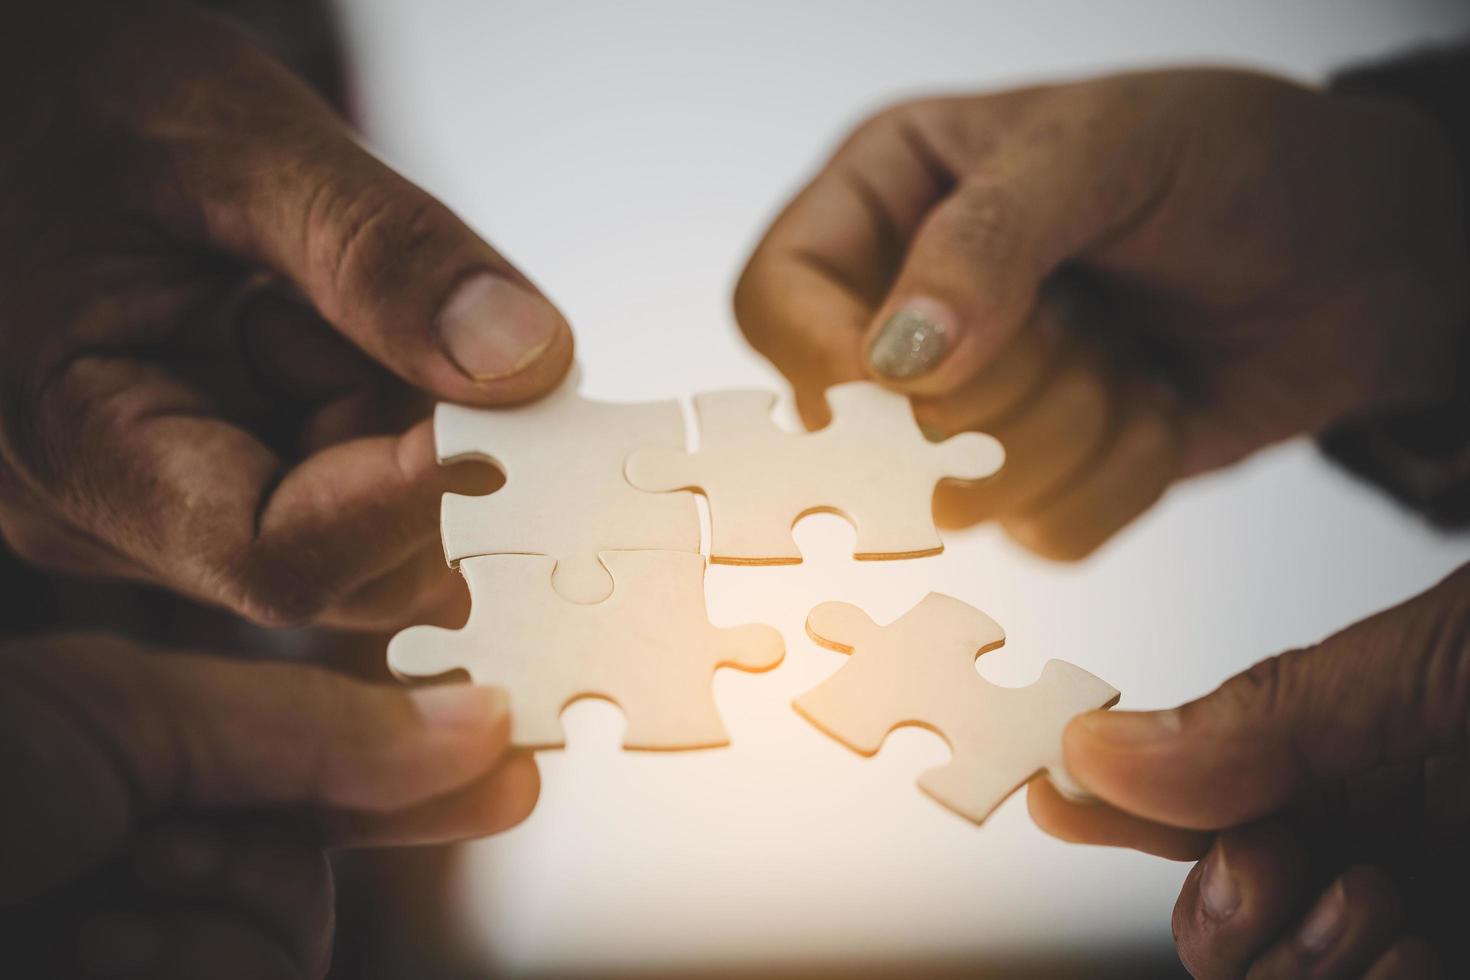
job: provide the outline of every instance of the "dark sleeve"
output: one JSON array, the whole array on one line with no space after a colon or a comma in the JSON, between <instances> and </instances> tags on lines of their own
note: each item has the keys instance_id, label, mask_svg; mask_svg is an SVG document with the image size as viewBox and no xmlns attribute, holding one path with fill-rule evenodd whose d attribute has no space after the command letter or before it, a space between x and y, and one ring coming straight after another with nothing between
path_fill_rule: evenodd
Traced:
<instances>
[{"instance_id":1,"label":"dark sleeve","mask_svg":"<svg viewBox=\"0 0 1470 980\"><path fill-rule=\"evenodd\" d=\"M1338 426L1323 435L1320 444L1326 454L1349 471L1377 485L1436 524L1445 527L1470 527L1470 326L1466 324L1458 357L1463 381L1449 403L1359 420ZM1457 160L1462 185L1458 203L1462 228L1470 235L1470 104L1470 46L1467 42L1345 72L1333 80L1333 91L1400 98L1416 104L1439 122Z\"/></svg>"}]
</instances>

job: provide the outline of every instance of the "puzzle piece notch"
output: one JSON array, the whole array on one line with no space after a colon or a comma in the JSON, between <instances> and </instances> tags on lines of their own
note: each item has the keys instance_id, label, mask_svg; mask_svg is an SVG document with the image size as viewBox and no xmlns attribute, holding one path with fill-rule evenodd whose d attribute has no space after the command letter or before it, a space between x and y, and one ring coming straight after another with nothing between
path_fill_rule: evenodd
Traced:
<instances>
[{"instance_id":1,"label":"puzzle piece notch","mask_svg":"<svg viewBox=\"0 0 1470 980\"><path fill-rule=\"evenodd\" d=\"M905 725L920 725L941 735L952 749L950 762L920 774L919 784L932 798L978 824L1011 793L1038 772L1045 772L1066 795L1085 795L1065 771L1061 755L1061 734L1068 721L1080 712L1112 706L1120 696L1114 688L1077 666L1058 660L1047 661L1038 680L1027 687L1007 688L992 684L974 670L977 657L1004 644L1005 632L990 617L955 598L934 592L887 627L875 624L860 608L843 603L826 603L811 610L806 630L820 644L849 654L851 659L831 677L793 702L796 710L823 731L866 756L877 752L889 732Z\"/></svg>"},{"instance_id":2,"label":"puzzle piece notch","mask_svg":"<svg viewBox=\"0 0 1470 980\"><path fill-rule=\"evenodd\" d=\"M458 565L470 587L474 605L468 620L458 631L420 625L400 632L388 645L388 666L401 677L434 677L459 668L468 671L474 683L503 687L511 700L512 745L528 748L558 748L566 743L560 716L566 705L585 697L604 697L621 707L626 720L625 749L669 750L714 747L729 743L715 704L711 684L714 671L723 666L758 672L775 667L785 655L781 634L770 626L751 624L727 628L712 627L706 616L703 590L704 562L700 555L680 552L628 551L601 555L615 582L611 597L598 604L577 604L558 596L550 587L555 560L545 556L500 555L465 558Z\"/></svg>"},{"instance_id":3,"label":"puzzle piece notch","mask_svg":"<svg viewBox=\"0 0 1470 980\"><path fill-rule=\"evenodd\" d=\"M932 504L935 485L942 479L980 480L998 470L1005 456L997 440L981 433L965 433L936 444L923 436L905 396L866 382L852 382L830 388L827 397L835 418L826 428L810 433L792 433L777 427L772 417L775 394L758 391L726 391L695 396L700 428L700 449L691 454L662 447L643 447L627 459L626 474L629 484L652 493L694 490L708 497L711 519L711 561L732 564L782 564L802 561L790 530L803 515L820 511L838 513L857 529L855 556L860 559L905 558L937 553L944 547L933 524Z\"/></svg>"},{"instance_id":4,"label":"puzzle piece notch","mask_svg":"<svg viewBox=\"0 0 1470 980\"><path fill-rule=\"evenodd\" d=\"M505 486L485 497L445 493L441 506L441 532L447 561L453 566L466 558L498 554L547 555L557 560L552 583L557 592L573 602L594 603L607 599L614 584L598 553L617 550L700 551L699 515L693 501L679 496L655 496L633 489L623 477L624 460L638 447L651 445L678 451L685 446L683 414L677 401L621 404L591 401L578 394L579 371L575 367L561 385L544 399L516 407L482 409L444 403L437 406L434 423L437 454L442 463L475 458L495 465L506 476Z\"/></svg>"}]
</instances>

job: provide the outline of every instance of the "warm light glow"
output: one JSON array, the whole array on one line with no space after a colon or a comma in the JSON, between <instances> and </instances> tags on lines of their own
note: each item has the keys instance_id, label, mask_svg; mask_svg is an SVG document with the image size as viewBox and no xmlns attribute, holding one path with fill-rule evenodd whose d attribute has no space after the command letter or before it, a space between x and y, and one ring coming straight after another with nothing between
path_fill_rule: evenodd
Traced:
<instances>
[{"instance_id":1,"label":"warm light glow","mask_svg":"<svg viewBox=\"0 0 1470 980\"><path fill-rule=\"evenodd\" d=\"M921 794L915 776L947 755L936 735L906 729L866 760L809 726L788 703L837 668L843 655L819 648L803 634L804 614L819 601L850 600L886 622L934 588L984 609L1007 629L1009 644L982 659L982 673L999 684L1029 684L1048 657L1066 658L1118 687L1124 708L1172 704L1198 695L1260 657L1308 641L1426 586L1466 557L1466 543L1433 535L1329 469L1309 446L1293 444L1230 474L1183 488L1082 567L1059 566L1026 556L991 528L947 535L944 555L903 562L850 562L851 532L839 517L812 516L797 529L806 565L710 570L707 594L715 623L768 622L784 632L788 661L767 675L720 671L714 690L734 743L730 749L665 755L620 752L621 714L607 702L582 701L565 712L568 749L542 755L543 799L526 825L468 848L462 921L495 966L511 974L563 975L576 966L646 970L657 965L969 955L984 962L1018 953L1144 945L1169 953L1169 913L1185 868L1159 859L1053 842L1032 826L1018 797L978 829ZM503 4L353 0L349 12L368 131L391 160L455 208L539 282L574 324L589 397L640 401L780 381L742 341L728 311L735 278L765 223L856 119L900 95L991 86L1160 61L1241 62L1318 77L1339 64L1457 30L1446 3L1436 19L1391 5L1254 2L800 3L684 4Z\"/></svg>"}]
</instances>

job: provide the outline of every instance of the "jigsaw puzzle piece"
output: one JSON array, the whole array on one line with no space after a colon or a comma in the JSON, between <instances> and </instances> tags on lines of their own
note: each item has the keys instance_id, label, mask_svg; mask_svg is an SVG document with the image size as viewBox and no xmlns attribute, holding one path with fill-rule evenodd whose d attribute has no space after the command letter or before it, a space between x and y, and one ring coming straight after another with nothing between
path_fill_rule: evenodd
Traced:
<instances>
[{"instance_id":1,"label":"jigsaw puzzle piece","mask_svg":"<svg viewBox=\"0 0 1470 980\"><path fill-rule=\"evenodd\" d=\"M630 404L594 402L578 394L580 373L575 367L560 387L542 400L518 406L482 409L450 404L439 404L434 417L436 446L441 463L474 458L494 464L506 476L504 487L486 496L444 495L441 507L441 532L447 561L452 565L466 558L498 554L545 554L557 560L552 584L558 593L574 602L595 603L611 595L613 580L599 558L602 551L627 550L700 551L698 513L693 501L682 495L653 495L637 491L622 477L625 458L641 445L681 452L685 444L682 411L676 401Z\"/></svg>"},{"instance_id":2,"label":"jigsaw puzzle piece","mask_svg":"<svg viewBox=\"0 0 1470 980\"><path fill-rule=\"evenodd\" d=\"M1065 794L1078 795L1081 789L1066 775L1061 758L1061 733L1075 714L1116 704L1119 692L1081 668L1057 660L1047 662L1038 681L1024 688L1004 688L988 682L973 669L976 657L1005 643L1004 631L987 615L952 597L933 593L889 626L878 626L857 607L841 603L821 604L809 614L807 629L817 642L850 655L850 660L828 679L793 702L796 710L823 731L864 755L874 754L894 727L918 725L938 733L951 746L951 762L921 774L919 785L935 799L978 824L1031 775L1045 771Z\"/></svg>"},{"instance_id":3,"label":"jigsaw puzzle piece","mask_svg":"<svg viewBox=\"0 0 1470 980\"><path fill-rule=\"evenodd\" d=\"M1004 450L992 436L973 432L963 433L940 442L929 441L918 427L906 396L867 382L850 382L829 388L826 397L834 419L828 427L812 435L816 451L830 460L833 472L846 468L845 477L826 492L833 507L851 520L857 531L855 558L867 560L914 557L942 552L943 545L933 521L934 487L943 480L979 480L993 475L1004 462Z\"/></svg>"},{"instance_id":4,"label":"jigsaw puzzle piece","mask_svg":"<svg viewBox=\"0 0 1470 980\"><path fill-rule=\"evenodd\" d=\"M456 669L466 670L476 684L503 687L511 700L512 745L529 748L559 747L566 741L559 715L568 704L583 697L602 697L620 706L627 720L623 746L632 749L685 749L718 746L729 742L711 692L712 674L722 665L755 671L774 668L785 652L779 632L761 624L718 629L708 622L704 606L702 556L680 552L631 551L605 553L602 557L615 582L612 595L602 603L578 604L563 598L550 587L555 560L539 555L497 555L466 558L459 563L474 600L469 620L458 631L416 626L397 634L389 644L388 663L395 673L406 677L437 676Z\"/></svg>"},{"instance_id":5,"label":"jigsaw puzzle piece","mask_svg":"<svg viewBox=\"0 0 1470 980\"><path fill-rule=\"evenodd\" d=\"M794 701L793 707L817 727L861 754L874 755L893 728L918 724L944 735L934 720L933 692L936 685L954 683L949 663L961 658L972 665L978 651L990 650L1004 643L1004 630L987 615L954 598L931 592L919 605L888 626L878 626L860 607L838 602L823 603L809 612L806 628L813 640L825 647L849 654L851 659L829 678Z\"/></svg>"},{"instance_id":6,"label":"jigsaw puzzle piece","mask_svg":"<svg viewBox=\"0 0 1470 980\"><path fill-rule=\"evenodd\" d=\"M910 557L942 551L932 512L935 485L945 479L981 479L997 471L1005 456L998 442L989 436L970 432L936 444L923 437L905 396L864 381L829 388L828 397L835 418L827 428L810 433L789 433L777 427L771 417L774 395L755 391L716 392L695 397L700 427L700 449L691 454L653 447L640 450L629 457L625 470L629 484L652 493L693 489L709 499L712 562L738 564L794 563L802 559L790 532L799 517L818 511L838 512L857 529L856 557L865 559Z\"/></svg>"},{"instance_id":7,"label":"jigsaw puzzle piece","mask_svg":"<svg viewBox=\"0 0 1470 980\"><path fill-rule=\"evenodd\" d=\"M735 390L697 394L694 399L701 448L693 453L648 446L630 455L625 464L626 480L634 487L653 494L687 490L703 494L709 502L711 533L711 562L730 564L788 564L802 561L791 530L809 497L797 476L802 468L800 435L779 430L771 418L777 396L767 391Z\"/></svg>"},{"instance_id":8,"label":"jigsaw puzzle piece","mask_svg":"<svg viewBox=\"0 0 1470 980\"><path fill-rule=\"evenodd\" d=\"M1043 771L1062 794L1074 799L1092 799L1067 773L1062 758L1061 733L1072 718L1086 711L1111 706L1120 697L1116 690L1085 670L1063 661L1048 660L1038 681L1024 688L989 687L1006 696L994 698L986 716L951 726L954 741L951 762L920 774L919 785L930 796L974 822L982 822L1007 797L1036 774Z\"/></svg>"}]
</instances>

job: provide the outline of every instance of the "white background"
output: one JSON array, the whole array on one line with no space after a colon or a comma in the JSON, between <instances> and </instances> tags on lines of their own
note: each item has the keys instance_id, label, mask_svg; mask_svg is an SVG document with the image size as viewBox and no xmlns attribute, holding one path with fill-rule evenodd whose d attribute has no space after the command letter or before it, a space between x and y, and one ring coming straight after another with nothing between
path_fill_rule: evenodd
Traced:
<instances>
[{"instance_id":1,"label":"white background","mask_svg":"<svg viewBox=\"0 0 1470 980\"><path fill-rule=\"evenodd\" d=\"M463 887L463 922L493 964L510 973L606 968L972 956L982 963L1038 951L1168 947L1168 914L1186 868L1148 857L1058 844L1031 827L1018 797L978 830L923 797L912 780L947 754L939 738L913 729L894 734L879 757L864 760L807 726L786 705L842 661L803 636L804 612L819 601L845 598L886 622L933 588L973 602L1007 627L1009 646L985 659L981 672L1000 683L1027 684L1049 656L1073 660L1122 689L1124 707L1159 707L1195 697L1265 654L1313 641L1353 619L1415 593L1470 556L1470 541L1440 537L1325 465L1307 443L1276 448L1232 472L1183 487L1089 562L1069 568L1029 558L988 527L950 536L946 555L921 561L856 565L845 559L852 533L838 518L810 518L797 533L810 561L795 569L713 569L707 589L715 622L766 621L784 630L789 659L771 675L719 674L715 690L735 743L729 750L668 756L619 753L622 716L600 701L568 709L569 750L542 756L544 797L526 825L470 849ZM349 0L344 6L369 141L391 161L447 201L543 286L575 324L588 394L621 401L684 396L702 389L778 383L734 330L728 298L744 257L768 219L854 121L885 102L921 91L975 89L1161 62L1245 63L1316 80L1336 66L1470 29L1470 11L1450 2L1312 0L970 3L510 3Z\"/></svg>"}]
</instances>

